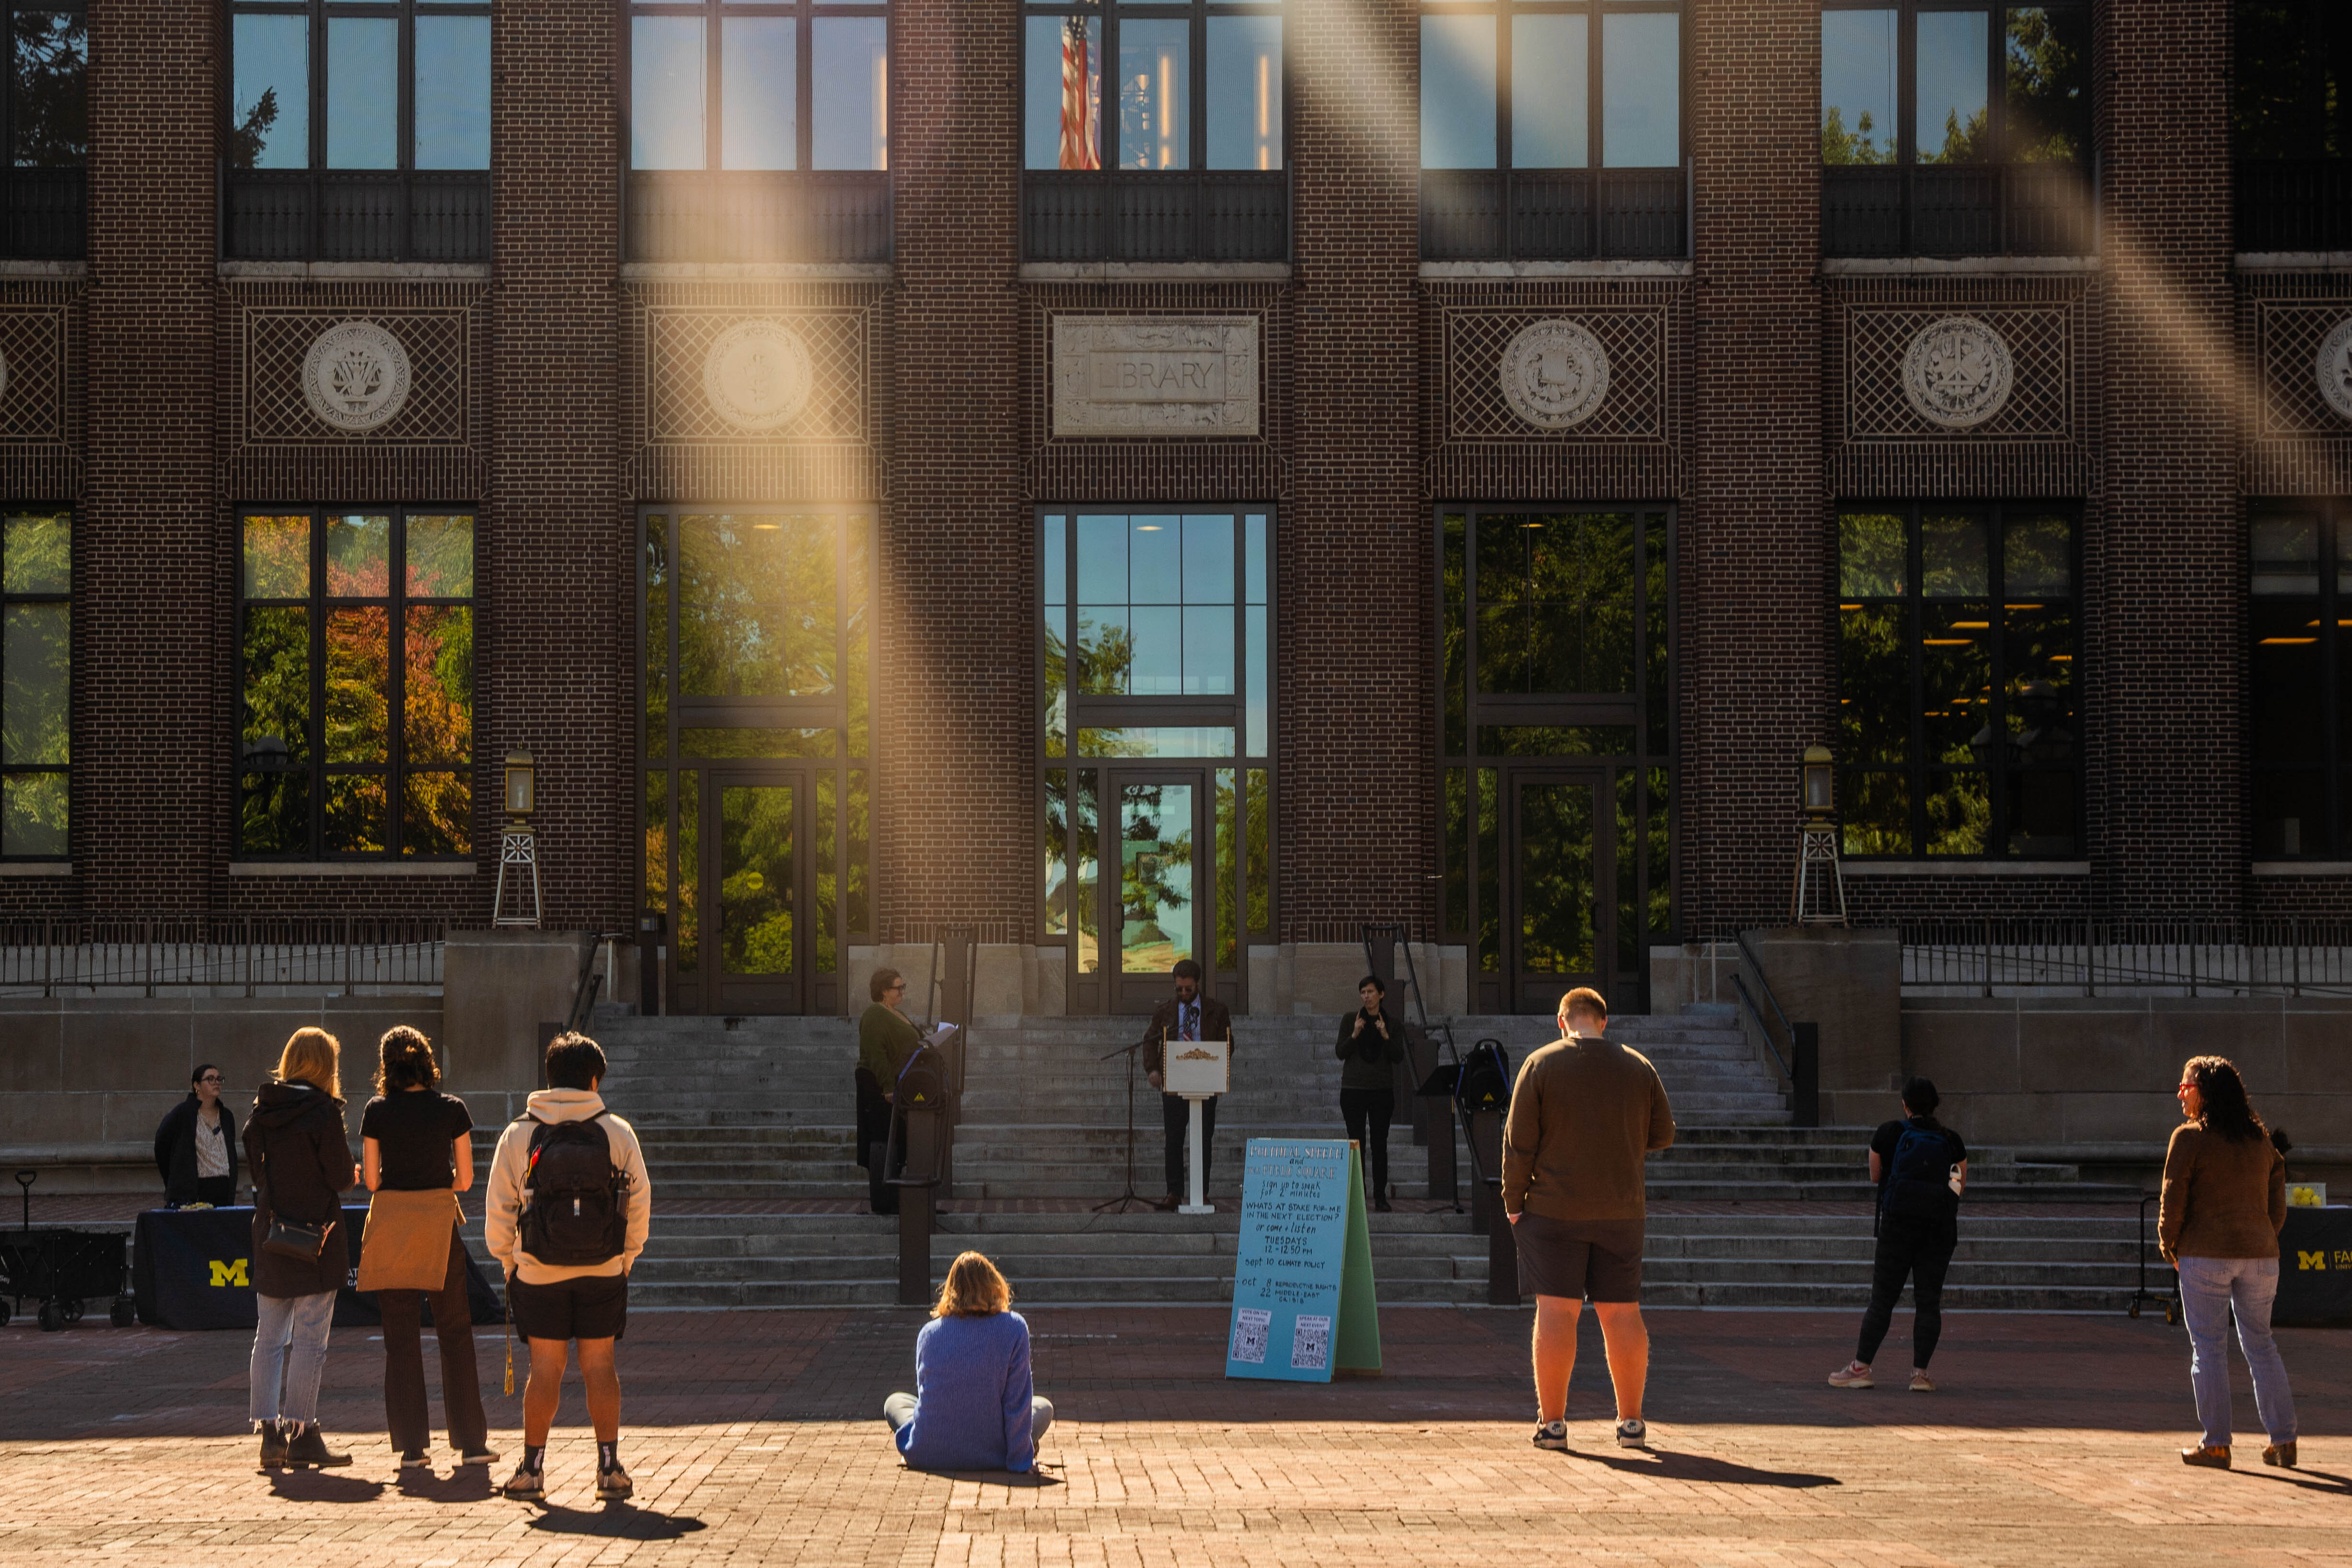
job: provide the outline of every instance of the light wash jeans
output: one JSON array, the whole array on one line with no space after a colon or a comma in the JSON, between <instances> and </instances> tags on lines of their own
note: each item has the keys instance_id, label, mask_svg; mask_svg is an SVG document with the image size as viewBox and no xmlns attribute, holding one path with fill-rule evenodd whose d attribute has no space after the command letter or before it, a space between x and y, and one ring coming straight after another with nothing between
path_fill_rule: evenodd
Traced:
<instances>
[{"instance_id":1,"label":"light wash jeans","mask_svg":"<svg viewBox=\"0 0 2352 1568\"><path fill-rule=\"evenodd\" d=\"M915 1418L918 1407L917 1396L901 1392L887 1396L884 1406L884 1419L894 1435ZM1043 1395L1032 1395L1033 1447L1041 1440L1052 1425L1055 1412L1052 1403Z\"/></svg>"},{"instance_id":2,"label":"light wash jeans","mask_svg":"<svg viewBox=\"0 0 2352 1568\"><path fill-rule=\"evenodd\" d=\"M2297 1437L2296 1417L2285 1370L2272 1331L2271 1320L2279 1278L2279 1259L2274 1257L2242 1258L2182 1257L2177 1261L2180 1300L2192 1346L2192 1384L2205 1447L2226 1447L2231 1444L2231 1398L2226 1344L2229 1318L2234 1309L2241 1348L2250 1369L2258 1413L2273 1444L2283 1444Z\"/></svg>"},{"instance_id":3,"label":"light wash jeans","mask_svg":"<svg viewBox=\"0 0 2352 1568\"><path fill-rule=\"evenodd\" d=\"M249 1369L249 1416L254 1423L282 1422L298 1428L314 1424L336 1292L329 1291L290 1298L257 1295L258 1319Z\"/></svg>"}]
</instances>

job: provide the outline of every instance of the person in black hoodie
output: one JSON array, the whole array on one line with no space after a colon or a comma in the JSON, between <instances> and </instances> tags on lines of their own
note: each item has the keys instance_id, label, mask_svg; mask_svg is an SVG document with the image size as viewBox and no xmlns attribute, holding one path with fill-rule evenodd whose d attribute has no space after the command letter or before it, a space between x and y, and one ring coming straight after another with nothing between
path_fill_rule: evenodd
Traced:
<instances>
[{"instance_id":1,"label":"person in black hoodie","mask_svg":"<svg viewBox=\"0 0 2352 1568\"><path fill-rule=\"evenodd\" d=\"M222 1075L215 1065L205 1063L194 1069L189 1097L168 1113L157 1129L154 1143L155 1164L164 1184L166 1206L175 1208L198 1204L222 1207L235 1203L239 1154L236 1120L220 1099Z\"/></svg>"},{"instance_id":2,"label":"person in black hoodie","mask_svg":"<svg viewBox=\"0 0 2352 1568\"><path fill-rule=\"evenodd\" d=\"M261 1088L243 1140L255 1183L251 1250L259 1318L251 1357L249 1414L261 1436L262 1467L325 1468L350 1464L351 1455L328 1451L317 1418L318 1398L336 1293L349 1274L348 1249L341 1222L341 1194L359 1181L344 1127L338 1068L340 1043L324 1030L310 1026L294 1032L284 1048L275 1079ZM281 1217L293 1225L327 1227L323 1247L314 1259L296 1257L266 1247L274 1222Z\"/></svg>"}]
</instances>

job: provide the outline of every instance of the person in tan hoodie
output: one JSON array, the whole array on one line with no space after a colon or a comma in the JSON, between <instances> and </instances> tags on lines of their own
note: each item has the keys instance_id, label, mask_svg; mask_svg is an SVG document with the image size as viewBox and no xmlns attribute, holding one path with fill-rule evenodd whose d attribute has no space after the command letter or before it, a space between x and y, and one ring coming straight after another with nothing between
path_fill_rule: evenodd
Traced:
<instances>
[{"instance_id":1,"label":"person in tan hoodie","mask_svg":"<svg viewBox=\"0 0 2352 1568\"><path fill-rule=\"evenodd\" d=\"M524 1397L524 1455L503 1491L509 1497L535 1501L545 1497L543 1457L572 1342L576 1342L598 1453L596 1496L604 1501L626 1498L634 1487L617 1455L621 1394L614 1351L625 1328L627 1275L647 1241L650 1215L650 1184L639 1142L629 1123L607 1112L598 1089L608 1067L596 1042L575 1033L558 1037L546 1049L545 1074L551 1087L530 1095L527 1114L506 1127L494 1155L487 1198L485 1245L506 1270L510 1315L529 1344L530 1367ZM601 1151L573 1129L592 1124L603 1131Z\"/></svg>"}]
</instances>

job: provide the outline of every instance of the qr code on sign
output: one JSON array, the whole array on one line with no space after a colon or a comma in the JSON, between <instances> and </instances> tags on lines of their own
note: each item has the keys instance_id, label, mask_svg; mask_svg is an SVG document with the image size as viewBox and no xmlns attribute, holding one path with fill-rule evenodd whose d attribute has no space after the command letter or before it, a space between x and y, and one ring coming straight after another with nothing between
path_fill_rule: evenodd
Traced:
<instances>
[{"instance_id":1,"label":"qr code on sign","mask_svg":"<svg viewBox=\"0 0 2352 1568\"><path fill-rule=\"evenodd\" d=\"M1241 1309L1236 1310L1229 1358L1235 1362L1251 1364L1262 1364L1265 1362L1271 1315L1269 1310Z\"/></svg>"},{"instance_id":2,"label":"qr code on sign","mask_svg":"<svg viewBox=\"0 0 2352 1568\"><path fill-rule=\"evenodd\" d=\"M1302 1315L1296 1319L1290 1364L1293 1370L1320 1371L1328 1365L1331 1320L1328 1317Z\"/></svg>"}]
</instances>

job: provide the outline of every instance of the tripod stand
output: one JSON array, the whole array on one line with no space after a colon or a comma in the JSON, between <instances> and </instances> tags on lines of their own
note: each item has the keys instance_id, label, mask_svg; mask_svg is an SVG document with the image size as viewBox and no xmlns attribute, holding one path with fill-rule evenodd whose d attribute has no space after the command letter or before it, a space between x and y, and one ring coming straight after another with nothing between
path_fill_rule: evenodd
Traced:
<instances>
[{"instance_id":1,"label":"tripod stand","mask_svg":"<svg viewBox=\"0 0 2352 1568\"><path fill-rule=\"evenodd\" d=\"M1127 1212L1129 1205L1142 1204L1149 1207L1150 1204L1137 1194L1134 1185L1134 1162L1136 1131L1134 1113L1134 1097L1136 1068L1136 1054L1141 1048L1142 1041L1105 1054L1097 1059L1106 1061L1125 1054L1128 1058L1127 1089L1126 1177L1122 1194L1094 1206L1094 1212Z\"/></svg>"}]
</instances>

